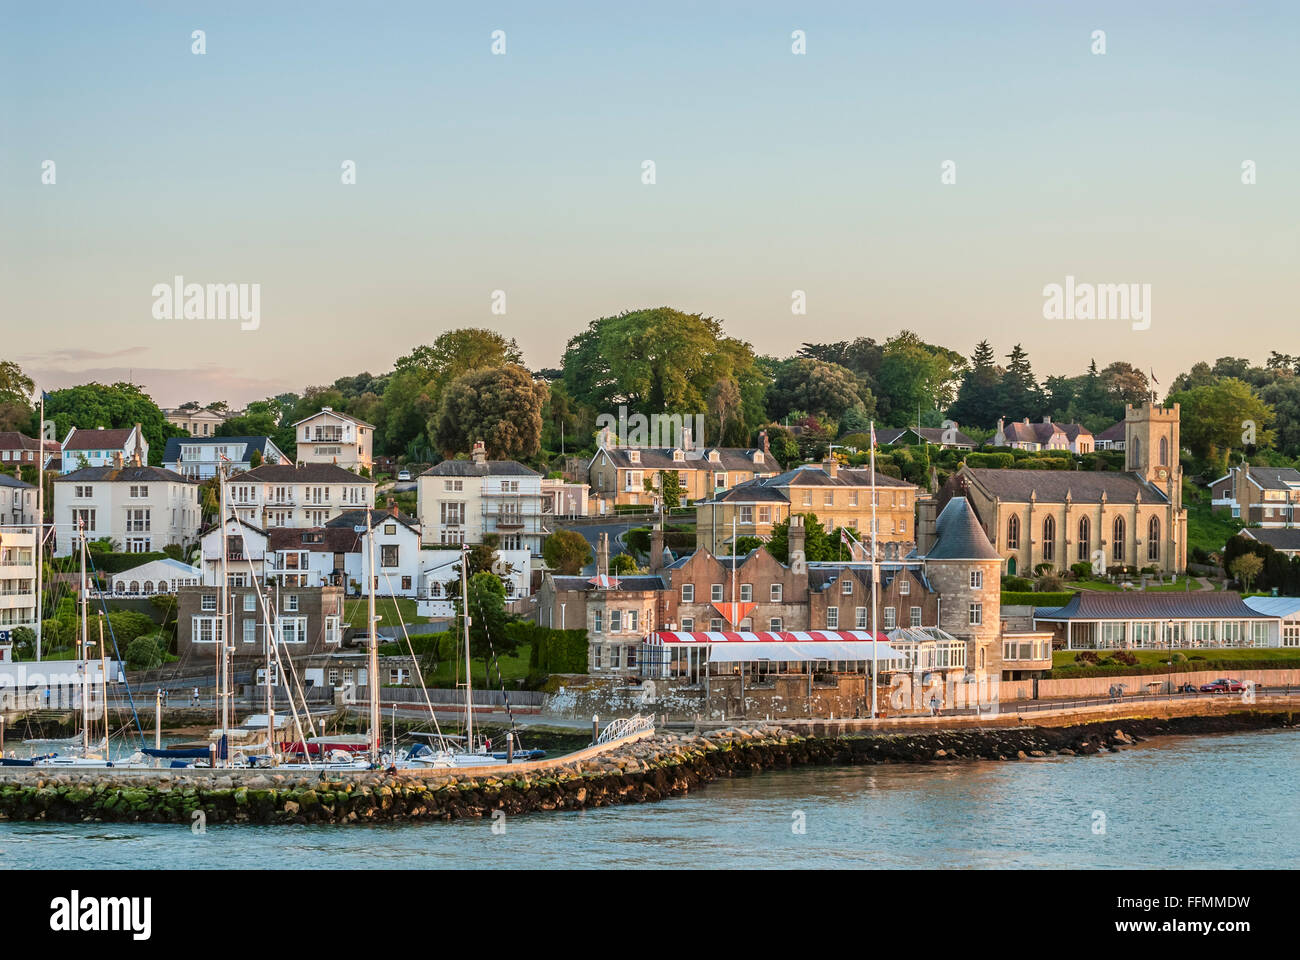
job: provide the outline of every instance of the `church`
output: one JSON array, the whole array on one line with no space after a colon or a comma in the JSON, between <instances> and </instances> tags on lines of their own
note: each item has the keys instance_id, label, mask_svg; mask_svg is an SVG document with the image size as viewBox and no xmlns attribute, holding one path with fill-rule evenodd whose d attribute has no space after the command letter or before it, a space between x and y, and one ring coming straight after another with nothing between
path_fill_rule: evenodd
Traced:
<instances>
[{"instance_id":1,"label":"church","mask_svg":"<svg viewBox=\"0 0 1300 960\"><path fill-rule=\"evenodd\" d=\"M1148 401L1138 405L1127 405L1124 422L1125 471L1071 471L972 468L965 466L948 481L933 503L925 505L918 533L920 552L933 524L932 520L953 496L966 496L1009 575L1032 576L1043 565L1062 572L1079 561L1092 563L1095 570L1113 571L1117 568L1153 568L1164 575L1186 570L1186 511L1182 505L1182 473L1179 458L1179 405L1165 408Z\"/></svg>"}]
</instances>

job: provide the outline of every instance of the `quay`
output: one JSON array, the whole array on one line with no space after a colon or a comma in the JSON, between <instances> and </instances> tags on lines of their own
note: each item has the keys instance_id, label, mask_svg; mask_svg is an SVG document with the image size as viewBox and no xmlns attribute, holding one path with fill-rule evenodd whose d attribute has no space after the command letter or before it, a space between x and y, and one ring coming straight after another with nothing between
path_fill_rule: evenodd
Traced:
<instances>
[{"instance_id":1,"label":"quay","mask_svg":"<svg viewBox=\"0 0 1300 960\"><path fill-rule=\"evenodd\" d=\"M1117 751L1154 736L1214 734L1248 730L1295 728L1300 720L1300 697L1280 697L1245 708L1238 700L1218 704L1170 703L1143 710L1124 705L1034 717L1032 725L1022 716L881 721L874 729L854 720L766 723L696 732L649 731L556 758L468 770L279 772L270 769L59 771L37 768L0 769L0 820L75 822L156 822L182 824L339 824L444 820L587 808L658 800L699 789L714 779L808 764L949 763L980 760L1023 762Z\"/></svg>"}]
</instances>

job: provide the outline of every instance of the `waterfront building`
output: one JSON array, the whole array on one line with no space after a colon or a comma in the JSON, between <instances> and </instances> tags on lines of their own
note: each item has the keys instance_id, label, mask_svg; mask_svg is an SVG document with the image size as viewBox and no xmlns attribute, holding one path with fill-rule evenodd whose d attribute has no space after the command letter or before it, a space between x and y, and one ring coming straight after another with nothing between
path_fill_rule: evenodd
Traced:
<instances>
[{"instance_id":1,"label":"waterfront building","mask_svg":"<svg viewBox=\"0 0 1300 960\"><path fill-rule=\"evenodd\" d=\"M296 434L296 459L299 464L332 464L355 473L365 472L370 476L373 465L373 425L325 406L320 411L293 424Z\"/></svg>"},{"instance_id":2,"label":"waterfront building","mask_svg":"<svg viewBox=\"0 0 1300 960\"><path fill-rule=\"evenodd\" d=\"M115 550L131 553L157 552L170 545L185 547L195 540L200 530L201 516L197 482L166 469L144 465L137 452L129 465L124 465L120 453L115 453L114 465L85 467L57 477L53 480L55 537L54 556L68 557L76 551L79 525L89 540L109 539Z\"/></svg>"},{"instance_id":3,"label":"waterfront building","mask_svg":"<svg viewBox=\"0 0 1300 960\"><path fill-rule=\"evenodd\" d=\"M375 482L338 465L328 463L272 464L266 463L230 479L226 485L226 506L240 519L261 529L276 527L320 527L345 512L374 507Z\"/></svg>"},{"instance_id":4,"label":"waterfront building","mask_svg":"<svg viewBox=\"0 0 1300 960\"><path fill-rule=\"evenodd\" d=\"M273 591L253 585L237 585L229 587L228 604L231 650L236 659L266 658L267 623L272 624L283 648L282 655L294 657L337 651L342 644L344 629L344 590L339 586L296 587ZM214 659L222 631L223 614L220 588L209 585L183 586L177 592L177 649L182 664L189 664L195 659Z\"/></svg>"},{"instance_id":5,"label":"waterfront building","mask_svg":"<svg viewBox=\"0 0 1300 960\"><path fill-rule=\"evenodd\" d=\"M160 558L112 575L109 579L109 591L115 596L152 596L158 594L175 594L181 587L197 585L201 582L201 569L172 558Z\"/></svg>"},{"instance_id":6,"label":"waterfront building","mask_svg":"<svg viewBox=\"0 0 1300 960\"><path fill-rule=\"evenodd\" d=\"M425 545L455 546L463 543L481 544L485 535L495 534L500 548L507 551L524 549L534 556L540 556L545 538L550 532L540 474L513 460L488 460L483 442L477 441L469 460L445 460L421 474L417 481L417 509Z\"/></svg>"},{"instance_id":7,"label":"waterfront building","mask_svg":"<svg viewBox=\"0 0 1300 960\"><path fill-rule=\"evenodd\" d=\"M191 479L204 480L215 477L223 464L232 475L253 469L253 454L257 453L261 463L276 464L290 462L269 437L170 438L166 441L162 466Z\"/></svg>"},{"instance_id":8,"label":"waterfront building","mask_svg":"<svg viewBox=\"0 0 1300 960\"><path fill-rule=\"evenodd\" d=\"M141 424L137 423L132 428L112 429L101 427L93 429L71 428L60 445L60 473L65 475L86 467L103 467L134 463L145 465L149 464L149 444L143 433Z\"/></svg>"},{"instance_id":9,"label":"waterfront building","mask_svg":"<svg viewBox=\"0 0 1300 960\"><path fill-rule=\"evenodd\" d=\"M214 437L218 428L227 420L228 415L211 409L173 408L162 411L169 424L182 428L190 437L199 438Z\"/></svg>"},{"instance_id":10,"label":"waterfront building","mask_svg":"<svg viewBox=\"0 0 1300 960\"><path fill-rule=\"evenodd\" d=\"M36 534L35 487L0 473L0 585L0 645L12 644L14 630L20 627L36 630L38 617L36 607Z\"/></svg>"},{"instance_id":11,"label":"waterfront building","mask_svg":"<svg viewBox=\"0 0 1300 960\"><path fill-rule=\"evenodd\" d=\"M1270 648L1284 645L1282 614L1252 606L1235 593L1210 591L1178 592L1118 592L1081 591L1062 607L1036 608L1033 615L1035 626L1054 631L1056 644L1067 650L1214 650L1226 648ZM1300 643L1295 633L1286 638Z\"/></svg>"}]
</instances>

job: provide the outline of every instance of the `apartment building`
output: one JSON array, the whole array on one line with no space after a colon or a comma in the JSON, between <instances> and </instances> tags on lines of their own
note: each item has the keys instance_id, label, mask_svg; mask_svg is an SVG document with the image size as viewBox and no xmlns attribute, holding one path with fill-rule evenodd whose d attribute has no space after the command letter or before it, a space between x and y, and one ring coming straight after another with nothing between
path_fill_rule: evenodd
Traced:
<instances>
[{"instance_id":1,"label":"apartment building","mask_svg":"<svg viewBox=\"0 0 1300 960\"><path fill-rule=\"evenodd\" d=\"M1230 510L1233 518L1239 518L1248 524L1266 528L1282 528L1294 526L1300 519L1300 471L1293 468L1254 466L1244 462L1240 465L1230 468L1227 474L1211 482L1212 508Z\"/></svg>"},{"instance_id":2,"label":"apartment building","mask_svg":"<svg viewBox=\"0 0 1300 960\"><path fill-rule=\"evenodd\" d=\"M675 448L624 447L613 444L606 429L597 450L587 468L592 497L596 498L601 512L611 512L614 505L649 505L654 503L656 495L645 490L645 481L650 480L656 489L662 489L662 476L674 472L679 480L683 504L705 498L756 478L775 476L783 468L771 457L766 432L760 433L761 447L751 449L716 447L692 448L689 436L683 440L683 446Z\"/></svg>"},{"instance_id":3,"label":"apartment building","mask_svg":"<svg viewBox=\"0 0 1300 960\"><path fill-rule=\"evenodd\" d=\"M528 550L531 555L540 556L543 543L550 530L540 474L515 461L487 459L483 442L476 442L469 460L445 460L421 474L417 480L418 515L424 543L432 545L482 544L484 535L496 533L501 550Z\"/></svg>"},{"instance_id":4,"label":"apartment building","mask_svg":"<svg viewBox=\"0 0 1300 960\"><path fill-rule=\"evenodd\" d=\"M232 478L226 485L226 507L234 510L238 518L258 528L285 527L320 527L347 511L367 509L374 506L375 482L337 465L328 463L286 464L264 464Z\"/></svg>"},{"instance_id":5,"label":"apartment building","mask_svg":"<svg viewBox=\"0 0 1300 960\"><path fill-rule=\"evenodd\" d=\"M34 525L38 523L37 506L38 487L6 474L0 473L0 527Z\"/></svg>"},{"instance_id":6,"label":"apartment building","mask_svg":"<svg viewBox=\"0 0 1300 960\"><path fill-rule=\"evenodd\" d=\"M196 539L200 531L201 515L197 482L165 469L141 465L138 460L130 465L123 465L120 461L114 466L86 467L55 478L53 482L54 500L55 556L69 556L77 549L77 529L83 529L89 540L110 539L117 550L134 553L156 552L169 545L185 546Z\"/></svg>"},{"instance_id":7,"label":"apartment building","mask_svg":"<svg viewBox=\"0 0 1300 960\"><path fill-rule=\"evenodd\" d=\"M229 477L253 469L254 453L262 464L286 464L290 461L268 436L256 437L184 438L169 438L166 443L162 466L184 476L199 480L205 480L216 476L223 465L227 468Z\"/></svg>"},{"instance_id":8,"label":"apartment building","mask_svg":"<svg viewBox=\"0 0 1300 960\"><path fill-rule=\"evenodd\" d=\"M299 464L333 464L356 473L363 470L373 474L373 425L325 406L318 412L293 424L296 434L296 459Z\"/></svg>"},{"instance_id":9,"label":"apartment building","mask_svg":"<svg viewBox=\"0 0 1300 960\"><path fill-rule=\"evenodd\" d=\"M206 438L215 436L217 430L227 419L228 415L210 409L188 410L176 408L163 410L164 415L168 422L186 431L191 437Z\"/></svg>"},{"instance_id":10,"label":"apartment building","mask_svg":"<svg viewBox=\"0 0 1300 960\"><path fill-rule=\"evenodd\" d=\"M182 664L204 659L214 659L223 633L223 619L228 616L231 649L235 658L264 660L266 655L267 624L271 624L281 645L281 655L295 658L339 651L344 633L344 590L339 586L299 587L273 592L252 585L234 586L229 589L224 612L220 590L213 585L181 586L177 592L177 649Z\"/></svg>"},{"instance_id":11,"label":"apartment building","mask_svg":"<svg viewBox=\"0 0 1300 960\"><path fill-rule=\"evenodd\" d=\"M11 644L13 631L19 627L37 628L37 617L35 591L36 575L36 530L33 496L30 509L26 504L34 489L5 475L0 475L0 496L6 509L0 516L0 644ZM16 511L11 496L18 494L22 501Z\"/></svg>"},{"instance_id":12,"label":"apartment building","mask_svg":"<svg viewBox=\"0 0 1300 960\"><path fill-rule=\"evenodd\" d=\"M771 538L772 527L794 515L814 514L827 531L844 526L863 539L870 537L872 513L872 481L869 469L842 467L832 458L821 465L804 465L768 478L760 478L725 491L696 504L696 547L717 554L733 552L733 537ZM877 543L886 545L887 555L905 555L915 541L915 516L919 487L877 472L875 478L875 503Z\"/></svg>"}]
</instances>

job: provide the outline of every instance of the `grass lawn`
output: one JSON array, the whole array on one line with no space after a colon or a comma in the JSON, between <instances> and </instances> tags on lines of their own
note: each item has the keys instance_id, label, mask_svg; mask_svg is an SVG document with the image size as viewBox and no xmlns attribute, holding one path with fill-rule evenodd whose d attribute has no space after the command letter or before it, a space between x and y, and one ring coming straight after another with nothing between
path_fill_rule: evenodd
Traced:
<instances>
[{"instance_id":1,"label":"grass lawn","mask_svg":"<svg viewBox=\"0 0 1300 960\"><path fill-rule=\"evenodd\" d=\"M532 645L523 644L513 654L499 658L502 677L506 683L525 678L529 671L529 659ZM463 657L456 660L441 662L436 670L425 675L425 684L432 687L452 688L459 681L463 681ZM482 661L474 660L472 682L475 688L484 688L484 666ZM496 669L491 670L491 682L485 689L498 689Z\"/></svg>"},{"instance_id":2,"label":"grass lawn","mask_svg":"<svg viewBox=\"0 0 1300 960\"><path fill-rule=\"evenodd\" d=\"M380 617L379 628L392 627L400 631L400 623L421 624L430 622L429 618L421 617L416 613L417 605L415 599L403 597L378 597L376 601L376 615ZM344 624L350 624L360 630L364 630L367 612L367 598L345 598L343 620Z\"/></svg>"},{"instance_id":3,"label":"grass lawn","mask_svg":"<svg viewBox=\"0 0 1300 960\"><path fill-rule=\"evenodd\" d=\"M1241 520L1234 520L1228 510L1213 511L1209 501L1209 491L1193 487L1196 492L1195 500L1188 496L1188 484L1184 484L1184 504L1187 510L1187 546L1189 556L1198 547L1208 552L1221 551L1225 545L1243 526Z\"/></svg>"},{"instance_id":4,"label":"grass lawn","mask_svg":"<svg viewBox=\"0 0 1300 960\"><path fill-rule=\"evenodd\" d=\"M1197 666L1201 661L1197 657L1208 660L1259 661L1260 668L1267 668L1271 660L1300 660L1300 652L1293 648L1261 648L1230 649L1208 649L1176 651L1188 658L1187 662L1175 664L1175 672L1195 671L1204 668ZM1130 651L1139 661L1133 672L1149 672L1158 673L1168 671L1167 659L1169 655L1167 651L1143 650ZM1079 651L1053 651L1053 669L1067 675L1070 669L1075 667L1075 657ZM1101 658L1107 655L1108 651L1095 651Z\"/></svg>"}]
</instances>

